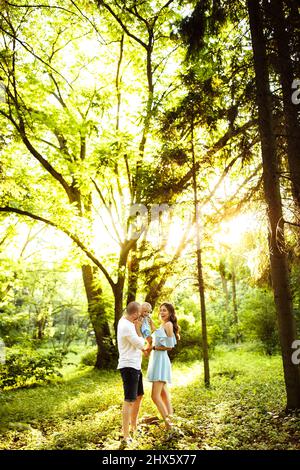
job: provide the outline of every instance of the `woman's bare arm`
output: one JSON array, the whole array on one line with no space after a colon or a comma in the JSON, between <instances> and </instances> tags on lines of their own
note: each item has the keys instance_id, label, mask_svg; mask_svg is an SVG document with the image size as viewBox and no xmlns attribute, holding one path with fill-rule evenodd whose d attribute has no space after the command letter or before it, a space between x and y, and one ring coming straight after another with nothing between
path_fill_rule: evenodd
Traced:
<instances>
[{"instance_id":1,"label":"woman's bare arm","mask_svg":"<svg viewBox=\"0 0 300 470\"><path fill-rule=\"evenodd\" d=\"M168 337L172 337L174 333L173 325L172 322L168 321L164 326L164 329Z\"/></svg>"},{"instance_id":2,"label":"woman's bare arm","mask_svg":"<svg viewBox=\"0 0 300 470\"><path fill-rule=\"evenodd\" d=\"M151 318L149 319L150 321L150 326L153 333L156 329L156 327Z\"/></svg>"}]
</instances>

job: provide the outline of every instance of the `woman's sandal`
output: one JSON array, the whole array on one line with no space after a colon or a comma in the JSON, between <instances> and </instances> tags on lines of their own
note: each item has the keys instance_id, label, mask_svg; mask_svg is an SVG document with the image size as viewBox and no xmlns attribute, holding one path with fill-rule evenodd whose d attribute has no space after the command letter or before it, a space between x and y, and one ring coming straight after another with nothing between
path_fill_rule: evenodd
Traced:
<instances>
[{"instance_id":1,"label":"woman's sandal","mask_svg":"<svg viewBox=\"0 0 300 470\"><path fill-rule=\"evenodd\" d=\"M165 417L165 422L167 430L171 431L172 430L174 425L169 415Z\"/></svg>"}]
</instances>

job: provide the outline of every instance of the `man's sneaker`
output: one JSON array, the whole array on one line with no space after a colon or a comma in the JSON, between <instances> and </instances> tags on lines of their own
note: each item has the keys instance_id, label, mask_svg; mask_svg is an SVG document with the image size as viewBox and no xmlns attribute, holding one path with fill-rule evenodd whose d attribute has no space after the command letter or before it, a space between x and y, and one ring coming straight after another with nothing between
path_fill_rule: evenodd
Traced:
<instances>
[{"instance_id":1,"label":"man's sneaker","mask_svg":"<svg viewBox=\"0 0 300 470\"><path fill-rule=\"evenodd\" d=\"M126 448L131 446L133 442L133 439L129 437L127 438L122 438L121 442L120 443L119 450L122 450Z\"/></svg>"},{"instance_id":2,"label":"man's sneaker","mask_svg":"<svg viewBox=\"0 0 300 470\"><path fill-rule=\"evenodd\" d=\"M175 426L171 426L173 427L169 430L167 435L165 441L171 441L173 439L178 438L176 439L184 437L184 433L177 427Z\"/></svg>"},{"instance_id":3,"label":"man's sneaker","mask_svg":"<svg viewBox=\"0 0 300 470\"><path fill-rule=\"evenodd\" d=\"M130 432L132 435L133 436L137 436L143 434L143 431L141 427L137 427L136 429L130 431Z\"/></svg>"}]
</instances>

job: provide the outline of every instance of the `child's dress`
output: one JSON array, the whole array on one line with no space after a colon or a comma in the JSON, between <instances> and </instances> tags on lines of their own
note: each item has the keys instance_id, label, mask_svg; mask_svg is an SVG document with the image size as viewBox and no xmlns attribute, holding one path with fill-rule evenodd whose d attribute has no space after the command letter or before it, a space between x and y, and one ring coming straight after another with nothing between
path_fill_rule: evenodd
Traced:
<instances>
[{"instance_id":1,"label":"child's dress","mask_svg":"<svg viewBox=\"0 0 300 470\"><path fill-rule=\"evenodd\" d=\"M147 337L151 336L151 330L150 321L148 317L144 317L141 327L141 331L143 338L147 338Z\"/></svg>"},{"instance_id":2,"label":"child's dress","mask_svg":"<svg viewBox=\"0 0 300 470\"><path fill-rule=\"evenodd\" d=\"M171 363L168 354L167 350L152 350L150 357L149 362L147 373L147 377L148 381L152 382L159 381L166 382L171 384ZM161 346L173 348L177 343L175 335L168 337L163 326L156 330L153 334L153 346Z\"/></svg>"}]
</instances>

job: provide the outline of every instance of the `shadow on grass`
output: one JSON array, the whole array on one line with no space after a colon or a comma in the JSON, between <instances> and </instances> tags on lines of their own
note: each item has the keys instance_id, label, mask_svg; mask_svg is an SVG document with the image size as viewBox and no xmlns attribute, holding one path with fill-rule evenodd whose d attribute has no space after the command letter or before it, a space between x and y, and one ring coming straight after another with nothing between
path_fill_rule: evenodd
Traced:
<instances>
[{"instance_id":1,"label":"shadow on grass","mask_svg":"<svg viewBox=\"0 0 300 470\"><path fill-rule=\"evenodd\" d=\"M76 376L62 380L32 388L28 388L3 392L0 399L1 407L0 415L1 423L12 421L16 421L40 419L53 419L55 414L61 417L65 415L75 415L103 408L105 404L110 402L114 399L118 399L117 394L111 392L119 389L119 375L115 372L99 371L92 369L88 370L78 371ZM118 401L121 403L122 396L121 393Z\"/></svg>"},{"instance_id":2,"label":"shadow on grass","mask_svg":"<svg viewBox=\"0 0 300 470\"><path fill-rule=\"evenodd\" d=\"M278 366L279 360L249 354L238 354L234 350L211 362L211 387L207 389L203 385L202 366L200 362L189 364L173 364L174 385L171 389L176 418L176 426L180 432L169 439L162 423L157 426L143 427L143 434L135 440L134 445L137 449L249 449L268 449L297 447L297 433L300 429L299 420L294 417L290 419L278 415L284 403L284 388L281 370ZM0 440L1 448L38 449L118 449L121 418L121 407L123 399L122 381L117 371L99 371L91 370L76 371L76 376L68 377L61 382L32 389L5 392L0 400L1 413L6 427L4 436ZM151 401L149 383L145 388L146 393L142 404L141 417L146 413L157 413ZM11 428L8 424L14 424L19 426ZM22 423L30 427L22 429Z\"/></svg>"}]
</instances>

